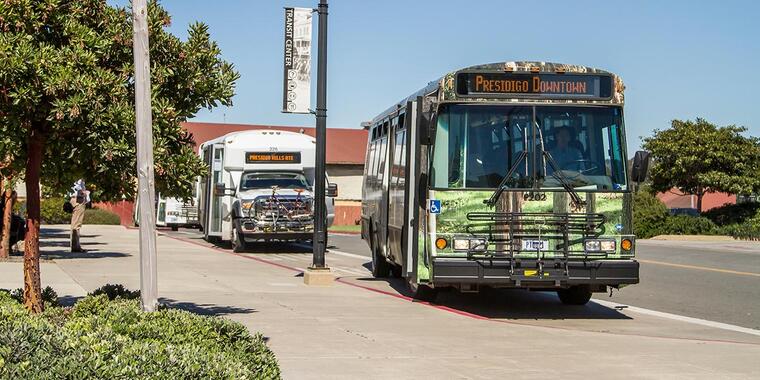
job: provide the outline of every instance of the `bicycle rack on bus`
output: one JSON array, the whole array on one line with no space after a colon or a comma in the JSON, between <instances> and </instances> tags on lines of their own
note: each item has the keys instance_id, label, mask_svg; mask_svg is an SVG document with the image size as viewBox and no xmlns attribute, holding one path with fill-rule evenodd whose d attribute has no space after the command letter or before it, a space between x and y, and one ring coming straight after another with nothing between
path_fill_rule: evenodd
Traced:
<instances>
[{"instance_id":1,"label":"bicycle rack on bus","mask_svg":"<svg viewBox=\"0 0 760 380\"><path fill-rule=\"evenodd\" d=\"M468 250L468 260L497 261L509 261L510 278L516 280L516 285L520 286L520 281L554 281L558 287L560 279L569 277L568 261L571 255L588 259L590 254L584 251L571 251L570 247L574 244L581 243L586 239L600 236L604 232L602 227L607 218L602 214L572 213L479 212L467 213L467 220L475 223L467 227L467 232L473 235L488 237L488 247L484 250ZM534 251L522 250L521 243L523 239L548 240L550 245L545 250L539 249ZM530 269L531 273L527 276L523 261L529 267L532 263L530 258L521 257L535 252L535 267ZM523 270L520 274L515 272L516 266ZM547 259L547 254L551 254L553 258Z\"/></svg>"}]
</instances>

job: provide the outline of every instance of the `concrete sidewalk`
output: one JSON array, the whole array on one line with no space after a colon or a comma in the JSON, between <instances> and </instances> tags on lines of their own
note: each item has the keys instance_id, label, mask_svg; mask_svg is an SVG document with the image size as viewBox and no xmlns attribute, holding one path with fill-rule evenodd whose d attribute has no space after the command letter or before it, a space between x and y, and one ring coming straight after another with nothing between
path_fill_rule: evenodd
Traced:
<instances>
[{"instance_id":1,"label":"concrete sidewalk","mask_svg":"<svg viewBox=\"0 0 760 380\"><path fill-rule=\"evenodd\" d=\"M306 287L296 267L302 267L295 257L279 261L272 255L241 255L159 235L159 291L163 301L200 313L220 314L243 323L252 331L259 331L269 338L269 344L278 357L285 379L474 378L602 378L760 378L760 337L649 316L627 314L611 309L597 315L600 320L558 319L537 321L533 318L497 319L475 310L411 302L384 281L369 280L361 276L346 276L332 287ZM73 295L94 289L106 283L121 283L132 289L138 288L137 231L113 226L85 226L84 247L96 251L74 255L61 253L59 244L66 229L47 228L44 232L44 256L56 261L42 265L43 282L50 281ZM5 276L20 269L19 263L0 263L1 287L19 287L21 279Z\"/></svg>"}]
</instances>

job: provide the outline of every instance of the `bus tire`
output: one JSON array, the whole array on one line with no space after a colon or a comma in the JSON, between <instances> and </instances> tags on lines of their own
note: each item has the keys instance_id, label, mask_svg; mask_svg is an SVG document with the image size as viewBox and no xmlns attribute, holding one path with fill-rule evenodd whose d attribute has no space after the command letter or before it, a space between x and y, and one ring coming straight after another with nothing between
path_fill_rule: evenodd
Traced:
<instances>
[{"instance_id":1,"label":"bus tire","mask_svg":"<svg viewBox=\"0 0 760 380\"><path fill-rule=\"evenodd\" d=\"M177 230L178 232L179 226L173 225L172 225L171 228L171 230L176 232Z\"/></svg>"},{"instance_id":2,"label":"bus tire","mask_svg":"<svg viewBox=\"0 0 760 380\"><path fill-rule=\"evenodd\" d=\"M374 278L385 278L389 276L391 271L391 264L383 256L379 247L374 238L372 240L372 274Z\"/></svg>"},{"instance_id":3,"label":"bus tire","mask_svg":"<svg viewBox=\"0 0 760 380\"><path fill-rule=\"evenodd\" d=\"M232 238L231 241L232 251L236 253L239 253L244 251L246 247L246 244L242 237L243 236L240 236L236 228L233 228Z\"/></svg>"},{"instance_id":4,"label":"bus tire","mask_svg":"<svg viewBox=\"0 0 760 380\"><path fill-rule=\"evenodd\" d=\"M566 289L561 289L557 291L559 298L563 304L568 305L583 305L587 304L591 297L592 293L590 287L587 285L579 285L575 286L572 286Z\"/></svg>"},{"instance_id":5,"label":"bus tire","mask_svg":"<svg viewBox=\"0 0 760 380\"><path fill-rule=\"evenodd\" d=\"M430 286L426 284L415 283L412 279L407 280L407 285L409 289L412 294L412 298L419 301L434 302L438 295L438 289Z\"/></svg>"},{"instance_id":6,"label":"bus tire","mask_svg":"<svg viewBox=\"0 0 760 380\"><path fill-rule=\"evenodd\" d=\"M402 267L399 265L392 265L391 268L391 272L390 270L391 277L396 278L401 278L402 276Z\"/></svg>"}]
</instances>

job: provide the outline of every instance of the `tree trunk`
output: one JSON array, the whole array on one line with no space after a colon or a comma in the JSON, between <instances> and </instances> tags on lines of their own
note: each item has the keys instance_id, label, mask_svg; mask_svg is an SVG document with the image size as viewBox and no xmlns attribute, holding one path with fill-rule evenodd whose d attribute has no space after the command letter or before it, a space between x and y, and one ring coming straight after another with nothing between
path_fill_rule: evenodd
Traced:
<instances>
[{"instance_id":1,"label":"tree trunk","mask_svg":"<svg viewBox=\"0 0 760 380\"><path fill-rule=\"evenodd\" d=\"M700 214L702 213L702 202L704 194L705 193L701 192L695 195L697 195L697 209Z\"/></svg>"},{"instance_id":2,"label":"tree trunk","mask_svg":"<svg viewBox=\"0 0 760 380\"><path fill-rule=\"evenodd\" d=\"M11 217L14 200L12 190L6 189L3 194L2 200L4 203L2 230L0 234L1 239L0 244L0 259L7 259L10 255L10 234L12 221Z\"/></svg>"},{"instance_id":3,"label":"tree trunk","mask_svg":"<svg viewBox=\"0 0 760 380\"><path fill-rule=\"evenodd\" d=\"M44 140L38 131L32 129L27 142L27 161L25 177L27 196L27 230L25 238L24 263L24 303L27 309L33 313L39 313L43 311L43 305L41 293L40 267L39 263L40 255L39 249L40 207L40 175L44 144Z\"/></svg>"}]
</instances>

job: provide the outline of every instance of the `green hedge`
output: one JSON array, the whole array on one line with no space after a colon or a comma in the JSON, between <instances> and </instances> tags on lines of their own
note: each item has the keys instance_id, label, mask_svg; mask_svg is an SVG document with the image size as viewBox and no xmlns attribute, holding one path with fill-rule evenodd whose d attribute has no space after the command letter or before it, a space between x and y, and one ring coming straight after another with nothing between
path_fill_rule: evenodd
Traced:
<instances>
[{"instance_id":1,"label":"green hedge","mask_svg":"<svg viewBox=\"0 0 760 380\"><path fill-rule=\"evenodd\" d=\"M43 224L69 224L71 220L71 214L64 212L63 207L64 198L43 198L41 201L41 218ZM106 210L96 208L86 209L83 223L91 225L120 225L120 217L116 214Z\"/></svg>"},{"instance_id":2,"label":"green hedge","mask_svg":"<svg viewBox=\"0 0 760 380\"><path fill-rule=\"evenodd\" d=\"M31 315L7 292L0 291L0 378L67 379L123 379L144 378L167 379L280 379L280 371L274 355L266 346L264 338L259 334L251 335L243 325L226 319L202 316L175 309L164 309L151 313L141 312L138 300L117 299L111 302L106 295L89 296L77 302L73 308L49 307L41 315Z\"/></svg>"},{"instance_id":3,"label":"green hedge","mask_svg":"<svg viewBox=\"0 0 760 380\"><path fill-rule=\"evenodd\" d=\"M40 208L42 223L47 224L69 224L71 220L71 214L65 212L62 207L65 200L64 198L41 198Z\"/></svg>"},{"instance_id":4,"label":"green hedge","mask_svg":"<svg viewBox=\"0 0 760 380\"><path fill-rule=\"evenodd\" d=\"M709 219L701 216L678 215L674 216L668 216L663 224L658 231L660 235L714 235L718 233L717 226Z\"/></svg>"},{"instance_id":5,"label":"green hedge","mask_svg":"<svg viewBox=\"0 0 760 380\"><path fill-rule=\"evenodd\" d=\"M733 204L728 204L707 211L701 214L713 221L716 225L723 226L748 223L754 218L760 217L760 203L756 202L747 202L749 203Z\"/></svg>"},{"instance_id":6,"label":"green hedge","mask_svg":"<svg viewBox=\"0 0 760 380\"><path fill-rule=\"evenodd\" d=\"M724 235L731 236L737 239L754 240L760 240L760 203L749 203L724 206L710 210L697 217L684 215L670 216L666 205L646 190L641 190L634 194L633 203L634 210L633 217L634 231L638 238L649 238L659 235Z\"/></svg>"},{"instance_id":7,"label":"green hedge","mask_svg":"<svg viewBox=\"0 0 760 380\"><path fill-rule=\"evenodd\" d=\"M638 238L649 238L663 234L662 229L666 222L669 216L666 205L646 190L640 190L633 195L633 222L634 232Z\"/></svg>"},{"instance_id":8,"label":"green hedge","mask_svg":"<svg viewBox=\"0 0 760 380\"><path fill-rule=\"evenodd\" d=\"M106 210L94 208L92 209L87 209L85 212L84 219L83 223L91 225L120 225L120 217L116 214Z\"/></svg>"}]
</instances>

